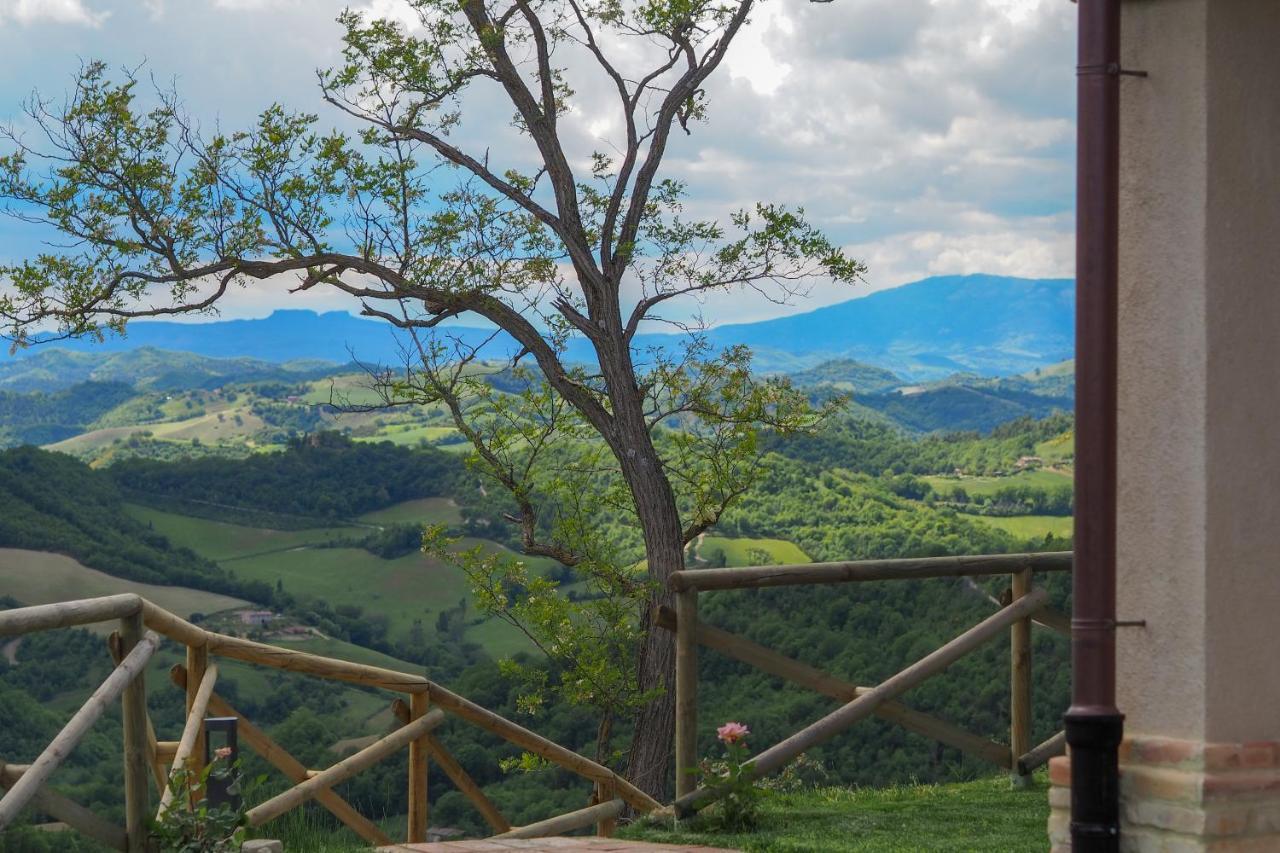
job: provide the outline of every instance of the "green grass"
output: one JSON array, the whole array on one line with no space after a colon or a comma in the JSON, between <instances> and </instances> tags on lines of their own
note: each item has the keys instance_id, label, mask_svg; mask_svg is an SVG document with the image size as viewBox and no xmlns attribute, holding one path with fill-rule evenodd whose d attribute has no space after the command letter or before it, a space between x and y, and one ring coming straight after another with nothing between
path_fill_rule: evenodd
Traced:
<instances>
[{"instance_id":1,"label":"green grass","mask_svg":"<svg viewBox=\"0 0 1280 853\"><path fill-rule=\"evenodd\" d=\"M732 848L748 852L873 851L880 853L999 851L1011 853L1047 850L1046 825L1049 811L1044 777L1025 790L1013 790L1006 776L964 783L855 789L820 789L798 793L772 794L765 799L759 828L753 833L723 833L712 830L708 818L696 818L675 829L671 822L641 821L623 829L618 835L631 840Z\"/></svg>"},{"instance_id":2,"label":"green grass","mask_svg":"<svg viewBox=\"0 0 1280 853\"><path fill-rule=\"evenodd\" d=\"M1073 532L1073 520L1071 516L1025 515L1004 517L971 515L966 515L966 518L1004 530L1019 538L1042 538L1050 533L1058 537L1070 537Z\"/></svg>"},{"instance_id":3,"label":"green grass","mask_svg":"<svg viewBox=\"0 0 1280 853\"><path fill-rule=\"evenodd\" d=\"M1041 488L1049 488L1072 485L1071 474L1041 469L1023 472L1003 477L980 477L928 476L921 478L930 484L936 492L946 495L958 486L964 489L970 496L993 494L1003 487L1023 485Z\"/></svg>"},{"instance_id":4,"label":"green grass","mask_svg":"<svg viewBox=\"0 0 1280 853\"><path fill-rule=\"evenodd\" d=\"M416 446L422 441L430 442L456 434L456 430L452 427L415 424L391 424L381 429L375 435L358 437L357 441L377 443L382 442L389 442L402 446Z\"/></svg>"},{"instance_id":5,"label":"green grass","mask_svg":"<svg viewBox=\"0 0 1280 853\"><path fill-rule=\"evenodd\" d=\"M1059 436L1040 442L1035 446L1036 454L1049 464L1060 464L1072 459L1074 455L1074 430L1069 430Z\"/></svg>"},{"instance_id":6,"label":"green grass","mask_svg":"<svg viewBox=\"0 0 1280 853\"><path fill-rule=\"evenodd\" d=\"M45 604L76 598L88 598L130 592L136 593L185 618L194 612L211 613L237 607L247 606L249 602L228 596L181 587L152 585L118 578L84 566L72 558L57 554L19 549L0 549L0 589L27 605ZM102 630L108 631L117 626L103 623Z\"/></svg>"},{"instance_id":7,"label":"green grass","mask_svg":"<svg viewBox=\"0 0 1280 853\"><path fill-rule=\"evenodd\" d=\"M447 498L434 497L408 501L363 515L360 520L364 522L376 524L417 523L424 524L439 523L448 524L462 521L460 509L454 502Z\"/></svg>"},{"instance_id":8,"label":"green grass","mask_svg":"<svg viewBox=\"0 0 1280 853\"><path fill-rule=\"evenodd\" d=\"M176 544L183 545L214 561L231 560L323 543L337 538L362 536L369 531L356 527L316 528L283 531L238 525L171 513L140 505L126 504L125 508L127 512Z\"/></svg>"},{"instance_id":9,"label":"green grass","mask_svg":"<svg viewBox=\"0 0 1280 853\"><path fill-rule=\"evenodd\" d=\"M1047 850L1047 786L1042 773L1031 788L1015 791L1004 776L964 783L855 789L818 789L795 793L770 793L764 800L760 827L749 833L724 833L714 830L708 821L696 817L675 829L672 823L643 820L620 828L618 837L629 840L735 849L750 853L815 853L819 851L862 851L866 853L966 853L977 850L1016 853ZM347 830L333 828L310 813L298 809L256 831L257 836L283 839L287 849L317 853L354 853L371 849ZM403 838L403 816L379 821L392 838Z\"/></svg>"},{"instance_id":10,"label":"green grass","mask_svg":"<svg viewBox=\"0 0 1280 853\"><path fill-rule=\"evenodd\" d=\"M761 559L751 552L760 550L768 555L767 564L789 564L808 563L812 560L795 544L785 540L773 539L732 538L705 536L700 546L699 553L704 559L709 552L717 548L723 550L728 567L748 566L761 564Z\"/></svg>"}]
</instances>

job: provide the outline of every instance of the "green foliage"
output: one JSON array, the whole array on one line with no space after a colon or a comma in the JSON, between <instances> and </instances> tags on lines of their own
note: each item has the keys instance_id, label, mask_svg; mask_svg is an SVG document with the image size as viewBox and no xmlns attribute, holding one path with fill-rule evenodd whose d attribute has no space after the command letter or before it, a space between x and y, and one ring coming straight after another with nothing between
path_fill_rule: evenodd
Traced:
<instances>
[{"instance_id":1,"label":"green foliage","mask_svg":"<svg viewBox=\"0 0 1280 853\"><path fill-rule=\"evenodd\" d=\"M135 392L130 386L115 382L85 382L61 391L42 393L22 394L0 391L0 448L28 444L50 444L83 432L89 425L109 411L134 396Z\"/></svg>"},{"instance_id":2,"label":"green foliage","mask_svg":"<svg viewBox=\"0 0 1280 853\"><path fill-rule=\"evenodd\" d=\"M183 766L171 774L167 784L172 798L152 826L153 837L165 853L234 853L240 849L247 824L243 796L247 794L239 766L215 755L214 760L197 772ZM211 780L222 785L233 801L212 806L205 796Z\"/></svg>"},{"instance_id":3,"label":"green foliage","mask_svg":"<svg viewBox=\"0 0 1280 853\"><path fill-rule=\"evenodd\" d=\"M749 763L746 739L749 733L745 726L731 722L720 728L718 733L724 752L722 758L706 758L688 772L697 772L699 786L713 792L716 800L707 811L719 829L728 832L741 832L755 829L759 821L760 801L764 792L753 777ZM738 726L740 731L730 729Z\"/></svg>"},{"instance_id":4,"label":"green foliage","mask_svg":"<svg viewBox=\"0 0 1280 853\"><path fill-rule=\"evenodd\" d=\"M123 511L121 494L109 477L63 455L26 447L0 452L0 546L53 551L71 555L86 565L120 577L152 583L184 585L206 590L252 598L260 597L226 571L189 550L173 547L164 537L158 536Z\"/></svg>"},{"instance_id":5,"label":"green foliage","mask_svg":"<svg viewBox=\"0 0 1280 853\"><path fill-rule=\"evenodd\" d=\"M440 495L470 494L462 485L463 467L458 457L432 448L417 450L386 444L357 443L336 433L319 433L291 440L284 452L237 460L198 458L169 463L138 459L125 460L109 468L111 478L125 490L168 504L173 498L219 516L218 510L245 510L260 517L263 513L301 517L301 526L314 526L316 522L345 520L404 501Z\"/></svg>"}]
</instances>

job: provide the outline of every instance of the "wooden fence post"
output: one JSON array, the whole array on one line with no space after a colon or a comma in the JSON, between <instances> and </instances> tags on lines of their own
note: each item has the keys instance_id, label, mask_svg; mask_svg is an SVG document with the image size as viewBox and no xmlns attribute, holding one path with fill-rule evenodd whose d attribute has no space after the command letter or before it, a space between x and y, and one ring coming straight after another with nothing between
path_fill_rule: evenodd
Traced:
<instances>
[{"instance_id":1,"label":"wooden fence post","mask_svg":"<svg viewBox=\"0 0 1280 853\"><path fill-rule=\"evenodd\" d=\"M207 644L186 646L186 668L188 675L185 706L187 715L191 714L195 706L197 693L204 679L208 664L208 651ZM206 750L203 718L198 728L194 745L188 764L192 772L198 775L204 768L205 763L204 759Z\"/></svg>"},{"instance_id":2,"label":"wooden fence post","mask_svg":"<svg viewBox=\"0 0 1280 853\"><path fill-rule=\"evenodd\" d=\"M123 733L124 784L126 819L126 838L129 853L145 853L148 846L147 822L149 817L147 711L144 673L140 671L124 690L122 695ZM140 611L121 619L121 651L127 656L141 641L144 631L142 615Z\"/></svg>"},{"instance_id":3,"label":"wooden fence post","mask_svg":"<svg viewBox=\"0 0 1280 853\"><path fill-rule=\"evenodd\" d=\"M596 782L595 789L594 804L609 803L615 799L614 786L607 782ZM596 825L596 835L602 837L612 837L616 830L616 815L609 815L601 818Z\"/></svg>"},{"instance_id":4,"label":"wooden fence post","mask_svg":"<svg viewBox=\"0 0 1280 853\"><path fill-rule=\"evenodd\" d=\"M409 744L408 789L408 819L407 842L412 843L426 842L429 819L428 784L428 736L425 734ZM427 693L411 693L410 698L410 720L417 720L428 713L430 704L429 697Z\"/></svg>"},{"instance_id":5,"label":"wooden fence post","mask_svg":"<svg viewBox=\"0 0 1280 853\"><path fill-rule=\"evenodd\" d=\"M675 681L675 789L677 797L690 793L696 788L696 779L688 771L697 765L697 649L696 634L698 614L697 589L685 589L676 594Z\"/></svg>"},{"instance_id":6,"label":"wooden fence post","mask_svg":"<svg viewBox=\"0 0 1280 853\"><path fill-rule=\"evenodd\" d=\"M1030 783L1031 776L1019 773L1018 766L1019 759L1031 749L1031 714L1032 696L1031 681L1031 618L1024 618L1013 623L1010 628L1011 642L1011 686L1010 719L1011 780L1016 787L1024 787ZM1032 573L1028 568L1011 575L1011 604L1031 593Z\"/></svg>"}]
</instances>

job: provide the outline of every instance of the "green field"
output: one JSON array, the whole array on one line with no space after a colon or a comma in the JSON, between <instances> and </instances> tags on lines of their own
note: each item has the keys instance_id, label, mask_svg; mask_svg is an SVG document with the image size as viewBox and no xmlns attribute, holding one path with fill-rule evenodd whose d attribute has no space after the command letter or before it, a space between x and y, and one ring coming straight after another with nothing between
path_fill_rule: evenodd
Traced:
<instances>
[{"instance_id":1,"label":"green field","mask_svg":"<svg viewBox=\"0 0 1280 853\"><path fill-rule=\"evenodd\" d=\"M368 529L356 527L313 528L285 531L251 527L171 513L140 505L127 504L125 508L128 513L175 543L189 548L214 561L234 560L254 555L269 554L326 542L341 538L358 537L368 533Z\"/></svg>"},{"instance_id":2,"label":"green field","mask_svg":"<svg viewBox=\"0 0 1280 853\"><path fill-rule=\"evenodd\" d=\"M0 591L28 605L44 604L76 598L88 598L130 592L143 596L162 607L184 617L196 612L208 613L250 605L246 601L228 596L180 587L152 585L118 578L84 566L72 558L57 554L17 549L0 548ZM103 631L117 627L103 624Z\"/></svg>"},{"instance_id":3,"label":"green field","mask_svg":"<svg viewBox=\"0 0 1280 853\"><path fill-rule=\"evenodd\" d=\"M286 591L302 598L315 597L334 605L351 604L388 618L391 636L398 638L406 636L417 619L430 628L441 611L454 607L463 599L471 599L467 579L458 568L417 553L390 560L384 560L359 548L304 548L295 550L223 561L223 565L242 578L283 585ZM486 622L467 628L467 638L484 645L492 654L501 655L527 648L524 638L514 629L498 622ZM483 540L463 539L462 547L486 544Z\"/></svg>"},{"instance_id":4,"label":"green field","mask_svg":"<svg viewBox=\"0 0 1280 853\"><path fill-rule=\"evenodd\" d=\"M375 435L359 437L355 440L370 442L389 442L402 446L414 446L424 441L430 443L449 436L455 435L457 431L452 427L408 423L387 425L379 430Z\"/></svg>"},{"instance_id":5,"label":"green field","mask_svg":"<svg viewBox=\"0 0 1280 853\"><path fill-rule=\"evenodd\" d=\"M33 605L131 592L141 595L161 607L185 618L197 612L206 614L253 605L241 599L182 587L144 584L103 574L62 555L17 549L0 549L0 590L27 605ZM311 637L290 642L273 639L273 643L319 655L411 673L420 672L422 668L385 654L336 639ZM389 701L383 696L334 683L335 688L341 690L348 705L341 718L352 736L377 731ZM231 660L219 660L223 681L234 681L243 695L265 695L271 691L271 669ZM183 654L179 646L167 641L148 666L148 684L153 691L173 690L168 673L173 664L182 662ZM83 688L58 697L49 706L69 713L78 707L96 685L86 682ZM104 635L117 628L118 624L105 622L84 627ZM160 732L162 738L176 738L179 732Z\"/></svg>"},{"instance_id":6,"label":"green field","mask_svg":"<svg viewBox=\"0 0 1280 853\"><path fill-rule=\"evenodd\" d=\"M958 486L962 488L971 496L982 495L990 495L1005 487L1022 485L1045 489L1063 486L1070 486L1073 482L1070 474L1057 471L1040 469L1028 471L1001 477L984 477L926 476L921 478L932 486L935 492L946 495Z\"/></svg>"},{"instance_id":7,"label":"green field","mask_svg":"<svg viewBox=\"0 0 1280 853\"><path fill-rule=\"evenodd\" d=\"M775 565L786 564L808 563L812 560L796 545L788 541L776 539L729 538L710 536L705 536L699 547L699 554L705 560L708 553L717 548L724 552L727 566L734 567L762 564L762 559L752 551L763 552L768 555L767 564Z\"/></svg>"},{"instance_id":8,"label":"green field","mask_svg":"<svg viewBox=\"0 0 1280 853\"><path fill-rule=\"evenodd\" d=\"M1073 519L1069 516L1028 515L1001 517L991 516L965 515L975 521L1005 530L1016 537L1025 539L1034 538L1042 538L1048 534L1063 538L1073 536Z\"/></svg>"},{"instance_id":9,"label":"green field","mask_svg":"<svg viewBox=\"0 0 1280 853\"><path fill-rule=\"evenodd\" d=\"M434 497L408 501L366 514L360 517L360 521L375 524L449 524L461 522L462 518L460 508L449 498Z\"/></svg>"},{"instance_id":10,"label":"green field","mask_svg":"<svg viewBox=\"0 0 1280 853\"><path fill-rule=\"evenodd\" d=\"M390 634L397 639L406 636L417 619L431 629L439 613L471 598L467 580L459 569L415 552L389 561L362 549L346 547L312 547L341 536L358 537L369 532L366 528L343 527L281 531L249 527L164 512L131 504L128 511L174 542L214 560L243 579L283 585L286 591L301 598L316 597L334 606L349 604L388 617ZM364 517L371 523L392 523L396 521L447 521L458 516L458 510L445 499L436 498L402 503ZM492 619L469 626L465 636L499 656L528 648L526 639L513 628ZM481 539L463 539L461 548L482 544L496 548L501 547ZM528 560L534 568L551 566L549 560Z\"/></svg>"}]
</instances>

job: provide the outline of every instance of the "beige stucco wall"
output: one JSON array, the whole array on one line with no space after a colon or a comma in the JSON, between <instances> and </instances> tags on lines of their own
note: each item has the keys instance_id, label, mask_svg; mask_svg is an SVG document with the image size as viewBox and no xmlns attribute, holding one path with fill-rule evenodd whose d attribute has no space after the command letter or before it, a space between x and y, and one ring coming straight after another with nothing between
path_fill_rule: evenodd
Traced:
<instances>
[{"instance_id":1,"label":"beige stucco wall","mask_svg":"<svg viewBox=\"0 0 1280 853\"><path fill-rule=\"evenodd\" d=\"M1119 634L1118 699L1130 732L1217 741L1280 739L1280 455L1280 59L1280 3L1275 0L1128 0L1123 7L1124 66L1149 71L1150 78L1123 80L1121 233L1119 535L1119 617L1148 620L1146 629L1122 628Z\"/></svg>"},{"instance_id":2,"label":"beige stucco wall","mask_svg":"<svg viewBox=\"0 0 1280 853\"><path fill-rule=\"evenodd\" d=\"M1208 25L1209 174L1207 196L1208 439L1207 443L1209 572L1207 626L1207 702L1206 739L1215 741L1280 740L1280 2L1276 0L1211 0Z\"/></svg>"}]
</instances>

